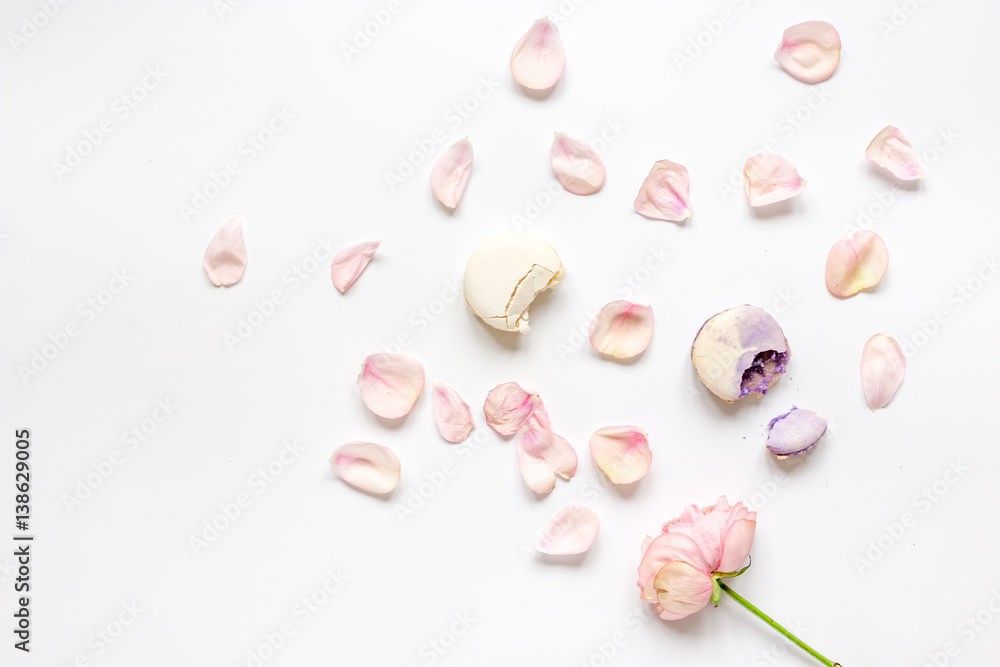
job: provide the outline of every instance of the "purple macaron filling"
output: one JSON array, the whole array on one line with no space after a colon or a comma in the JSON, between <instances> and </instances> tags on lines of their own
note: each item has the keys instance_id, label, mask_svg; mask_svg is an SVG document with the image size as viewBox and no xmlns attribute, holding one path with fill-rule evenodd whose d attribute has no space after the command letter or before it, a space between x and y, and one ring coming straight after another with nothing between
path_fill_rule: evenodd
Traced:
<instances>
[{"instance_id":1,"label":"purple macaron filling","mask_svg":"<svg viewBox=\"0 0 1000 667\"><path fill-rule=\"evenodd\" d=\"M757 354L748 368L743 373L741 384L740 398L755 393L766 394L769 387L784 373L789 356L789 352L778 352L774 350L767 350Z\"/></svg>"}]
</instances>

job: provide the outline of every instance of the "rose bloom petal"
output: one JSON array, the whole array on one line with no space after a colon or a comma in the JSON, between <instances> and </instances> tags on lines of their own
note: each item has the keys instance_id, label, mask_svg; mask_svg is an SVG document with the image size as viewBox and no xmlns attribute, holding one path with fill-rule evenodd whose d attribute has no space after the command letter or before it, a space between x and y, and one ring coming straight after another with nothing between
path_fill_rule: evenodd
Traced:
<instances>
[{"instance_id":1,"label":"rose bloom petal","mask_svg":"<svg viewBox=\"0 0 1000 667\"><path fill-rule=\"evenodd\" d=\"M217 286L231 286L237 284L243 275L247 264L247 251L242 230L243 224L240 215L235 215L222 224L205 251L203 259L203 267L211 282Z\"/></svg>"},{"instance_id":2,"label":"rose bloom petal","mask_svg":"<svg viewBox=\"0 0 1000 667\"><path fill-rule=\"evenodd\" d=\"M554 489L556 475L568 480L575 474L578 463L576 452L566 440L551 430L547 413L539 400L538 406L525 423L520 432L517 441L517 451L519 464L523 478L530 489L539 494L547 494Z\"/></svg>"},{"instance_id":3,"label":"rose bloom petal","mask_svg":"<svg viewBox=\"0 0 1000 667\"><path fill-rule=\"evenodd\" d=\"M352 286L366 267L380 245L382 241L372 241L352 245L341 249L334 255L331 265L331 275L334 286L342 293Z\"/></svg>"},{"instance_id":4,"label":"rose bloom petal","mask_svg":"<svg viewBox=\"0 0 1000 667\"><path fill-rule=\"evenodd\" d=\"M564 189L573 194L580 195L588 195L598 192L605 182L606 170L603 161L592 147L577 138L557 132L550 150L551 167Z\"/></svg>"},{"instance_id":5,"label":"rose bloom petal","mask_svg":"<svg viewBox=\"0 0 1000 667\"><path fill-rule=\"evenodd\" d=\"M535 21L529 30L522 36L513 49L510 61L510 68L515 81L525 88L533 90L547 90L557 83L565 68L565 54L557 26L546 17Z\"/></svg>"},{"instance_id":6,"label":"rose bloom petal","mask_svg":"<svg viewBox=\"0 0 1000 667\"><path fill-rule=\"evenodd\" d=\"M571 504L557 511L542 531L542 536L535 545L537 551L550 555L576 555L588 551L598 536L600 525L599 516L587 507L577 504Z\"/></svg>"},{"instance_id":7,"label":"rose bloom petal","mask_svg":"<svg viewBox=\"0 0 1000 667\"><path fill-rule=\"evenodd\" d=\"M793 406L791 410L771 420L768 425L769 432L765 445L771 453L781 457L799 455L815 446L827 430L827 421L812 411L801 409Z\"/></svg>"},{"instance_id":8,"label":"rose bloom petal","mask_svg":"<svg viewBox=\"0 0 1000 667\"><path fill-rule=\"evenodd\" d=\"M636 426L612 426L599 429L592 435L589 443L591 455L600 470L606 474L610 481L616 484L628 484L641 479L649 469L652 457L647 434Z\"/></svg>"},{"instance_id":9,"label":"rose bloom petal","mask_svg":"<svg viewBox=\"0 0 1000 667\"><path fill-rule=\"evenodd\" d=\"M432 167L430 181L432 193L441 204L450 209L455 209L462 197L470 176L474 155L471 143L467 137L449 147L438 159Z\"/></svg>"},{"instance_id":10,"label":"rose bloom petal","mask_svg":"<svg viewBox=\"0 0 1000 667\"><path fill-rule=\"evenodd\" d=\"M484 412L487 424L502 436L516 435L534 411L540 400L538 394L530 394L513 381L499 385L490 391L484 404Z\"/></svg>"},{"instance_id":11,"label":"rose bloom petal","mask_svg":"<svg viewBox=\"0 0 1000 667\"><path fill-rule=\"evenodd\" d=\"M906 367L906 358L897 342L891 337L881 334L875 334L864 346L861 363L861 372L863 388L868 404L873 411L885 407L893 397L904 378Z\"/></svg>"},{"instance_id":12,"label":"rose bloom petal","mask_svg":"<svg viewBox=\"0 0 1000 667\"><path fill-rule=\"evenodd\" d=\"M689 194L690 182L688 170L683 166L667 160L660 160L655 163L642 184L633 205L637 212L647 218L672 222L681 222L691 217Z\"/></svg>"},{"instance_id":13,"label":"rose bloom petal","mask_svg":"<svg viewBox=\"0 0 1000 667\"><path fill-rule=\"evenodd\" d=\"M743 176L746 195L751 206L756 207L763 206L786 200L798 194L807 183L798 173L795 165L781 156L765 153L760 153L748 159L743 166Z\"/></svg>"},{"instance_id":14,"label":"rose bloom petal","mask_svg":"<svg viewBox=\"0 0 1000 667\"><path fill-rule=\"evenodd\" d=\"M875 164L887 170L899 179L904 180L927 179L925 169L911 144L897 127L889 125L879 132L866 149L866 157Z\"/></svg>"},{"instance_id":15,"label":"rose bloom petal","mask_svg":"<svg viewBox=\"0 0 1000 667\"><path fill-rule=\"evenodd\" d=\"M644 546L642 559L638 568L638 581L643 599L649 602L656 601L656 592L653 586L654 579L659 570L667 563L671 561L684 561L706 572L710 567L698 546L689 535L679 532L668 532L648 541Z\"/></svg>"},{"instance_id":16,"label":"rose bloom petal","mask_svg":"<svg viewBox=\"0 0 1000 667\"><path fill-rule=\"evenodd\" d=\"M856 231L850 236L834 244L828 255L825 274L827 288L831 294L840 298L846 298L857 294L861 291L875 286L883 279L888 267L888 251L884 242L879 235L871 231Z\"/></svg>"},{"instance_id":17,"label":"rose bloom petal","mask_svg":"<svg viewBox=\"0 0 1000 667\"><path fill-rule=\"evenodd\" d=\"M835 27L824 21L808 21L791 27L784 31L782 41L774 55L775 59L784 70L798 80L806 83L815 84L829 79L836 70L840 60L841 44L840 37Z\"/></svg>"},{"instance_id":18,"label":"rose bloom petal","mask_svg":"<svg viewBox=\"0 0 1000 667\"><path fill-rule=\"evenodd\" d=\"M395 489L400 479L401 469L399 460L391 450L383 446L372 443L359 441L345 444L336 449L329 461L332 470L347 483L363 491L375 494L386 494Z\"/></svg>"},{"instance_id":19,"label":"rose bloom petal","mask_svg":"<svg viewBox=\"0 0 1000 667\"><path fill-rule=\"evenodd\" d=\"M452 387L439 383L435 383L432 394L432 408L437 427L442 437L447 441L453 443L463 442L468 436L474 427L474 422L469 405L464 401Z\"/></svg>"},{"instance_id":20,"label":"rose bloom petal","mask_svg":"<svg viewBox=\"0 0 1000 667\"><path fill-rule=\"evenodd\" d=\"M401 354L379 353L368 356L365 360L357 379L362 399L368 408L377 415L389 419L399 418L408 414L422 391L425 379L423 369L420 363L411 357Z\"/></svg>"},{"instance_id":21,"label":"rose bloom petal","mask_svg":"<svg viewBox=\"0 0 1000 667\"><path fill-rule=\"evenodd\" d=\"M654 580L654 585L660 618L664 620L678 620L698 611L705 607L711 598L713 591L713 582L710 575L683 561L673 561L666 564L657 574Z\"/></svg>"},{"instance_id":22,"label":"rose bloom petal","mask_svg":"<svg viewBox=\"0 0 1000 667\"><path fill-rule=\"evenodd\" d=\"M608 303L597 313L590 324L589 337L592 347L600 353L619 359L635 357L645 351L652 339L654 319L651 306L638 304L623 300L617 300Z\"/></svg>"}]
</instances>

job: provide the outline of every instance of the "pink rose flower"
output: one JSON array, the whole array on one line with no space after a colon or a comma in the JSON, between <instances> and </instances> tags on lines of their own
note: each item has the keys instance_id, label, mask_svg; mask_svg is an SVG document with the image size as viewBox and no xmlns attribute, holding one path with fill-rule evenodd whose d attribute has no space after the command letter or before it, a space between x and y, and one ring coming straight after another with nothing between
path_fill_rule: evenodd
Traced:
<instances>
[{"instance_id":1,"label":"pink rose flower","mask_svg":"<svg viewBox=\"0 0 1000 667\"><path fill-rule=\"evenodd\" d=\"M660 617L665 620L678 620L702 609L710 601L717 603L721 594L719 579L740 574L751 549L756 527L756 512L747 510L740 501L732 508L723 495L714 506L701 509L694 505L687 507L679 517L664 524L661 534L655 538L647 537L643 544L643 556L638 568L638 582L643 600L656 604Z\"/></svg>"}]
</instances>

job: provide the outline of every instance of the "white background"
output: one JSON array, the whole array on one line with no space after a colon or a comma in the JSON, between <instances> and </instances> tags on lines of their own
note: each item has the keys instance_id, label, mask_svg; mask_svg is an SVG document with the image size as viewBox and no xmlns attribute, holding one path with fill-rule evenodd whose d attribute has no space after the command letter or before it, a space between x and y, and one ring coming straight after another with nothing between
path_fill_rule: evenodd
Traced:
<instances>
[{"instance_id":1,"label":"white background","mask_svg":"<svg viewBox=\"0 0 1000 667\"><path fill-rule=\"evenodd\" d=\"M787 3L566 2L558 22L567 53L566 74L548 99L526 97L508 76L509 51L536 17L560 12L553 2L408 2L350 59L342 51L387 3L245 2L229 13L208 2L73 1L45 20L36 1L3 3L0 243L2 293L3 517L13 515L14 429L32 429L33 652L13 651L11 549L0 551L4 665L243 665L284 622L294 630L266 665L812 665L731 600L669 626L645 612L634 581L641 540L688 504L708 505L723 493L759 510L752 568L732 586L846 667L930 664L929 653L953 666L995 664L1000 642L998 575L996 389L999 280L991 267L1000 243L995 212L1000 8L993 3ZM494 333L473 317L451 288L481 237L514 224L521 215L558 250L568 270L566 282L536 302L527 336ZM789 372L764 399L726 406L700 386L689 361L689 343L706 317L745 302L774 311L793 349ZM354 378L363 359L401 337L432 380L450 383L472 404L481 429L466 446L447 445L435 432L427 393L400 424L382 423L361 404ZM482 426L481 404L489 388L511 379L542 394L554 425L581 454L578 476L541 499L525 489L513 447ZM890 270L879 288L842 302L828 295L822 279L826 253L866 211L890 250ZM657 327L651 348L633 364L602 360L575 334L613 297L652 303ZM840 70L821 87L802 84L781 71L771 56L785 27L811 18L832 21L844 41ZM770 139L810 183L799 197L769 214L754 213L728 179ZM599 426L632 423L650 432L654 466L634 488L609 489L587 453L588 436ZM594 197L548 196L552 131L593 139L606 135L607 185ZM403 463L403 481L388 500L357 493L331 474L326 461L336 445L366 439L392 447ZM666 158L689 167L694 217L684 226L641 219L630 205L653 161ZM589 554L560 563L524 555L549 515L571 501L598 511L603 529ZM863 401L858 368L863 343L879 331L910 345L907 378L888 408L873 414ZM818 411L833 427L807 460L778 464L763 448L767 420L795 405ZM899 126L928 161L929 181L903 190L865 160L864 147L887 123ZM333 246L382 238L377 257L346 296L335 292L325 262L296 287L289 274L320 248L317 238ZM213 288L199 264L219 224L238 211L244 218L250 265L232 289ZM428 192L430 161L464 135L476 148L474 171L457 213L448 215ZM114 130L61 180L53 166L107 117ZM230 351L225 339L276 289L284 300L250 337ZM241 171L187 222L180 210L232 159ZM242 492L252 501L205 549L190 543ZM152 415L159 398L179 406L134 452L121 438ZM251 161L240 145L267 126L276 108L294 117ZM18 372L70 323L80 329L35 377ZM302 450L269 485L250 479L293 439ZM114 101L141 85L148 66L166 74L123 119ZM348 580L306 619L297 604L321 589L330 571ZM134 278L93 318L86 307L122 269ZM412 153L419 166L392 190L385 181ZM142 611L119 635L116 618L132 602ZM93 474L117 450L121 457L107 480ZM460 637L449 636L456 613L474 619ZM675 58L700 39L704 46L680 66ZM660 252L671 258L655 271L644 268ZM431 141L431 159L413 152Z\"/></svg>"}]
</instances>

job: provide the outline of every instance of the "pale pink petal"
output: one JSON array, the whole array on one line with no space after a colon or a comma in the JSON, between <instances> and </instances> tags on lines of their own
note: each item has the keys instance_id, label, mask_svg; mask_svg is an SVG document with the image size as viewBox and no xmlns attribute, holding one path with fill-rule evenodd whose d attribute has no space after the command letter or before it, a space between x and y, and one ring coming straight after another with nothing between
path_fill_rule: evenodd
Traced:
<instances>
[{"instance_id":1,"label":"pale pink petal","mask_svg":"<svg viewBox=\"0 0 1000 667\"><path fill-rule=\"evenodd\" d=\"M551 168L566 191L578 195L588 195L598 192L605 182L606 170L603 161L592 147L580 140L565 134L556 133L550 151Z\"/></svg>"},{"instance_id":2,"label":"pale pink petal","mask_svg":"<svg viewBox=\"0 0 1000 667\"><path fill-rule=\"evenodd\" d=\"M748 159L745 163L743 169L744 184L747 197L751 206L758 207L786 200L798 194L807 183L798 173L796 167L789 161L781 156L765 153L760 153Z\"/></svg>"},{"instance_id":3,"label":"pale pink petal","mask_svg":"<svg viewBox=\"0 0 1000 667\"><path fill-rule=\"evenodd\" d=\"M452 387L444 384L435 383L432 394L432 407L437 428L444 439L452 443L459 443L465 440L474 427L474 422L469 405L464 401Z\"/></svg>"},{"instance_id":4,"label":"pale pink petal","mask_svg":"<svg viewBox=\"0 0 1000 667\"><path fill-rule=\"evenodd\" d=\"M537 394L530 394L513 381L499 385L490 391L484 404L484 412L487 424L499 434L505 436L513 435L517 433L534 411L540 400Z\"/></svg>"},{"instance_id":5,"label":"pale pink petal","mask_svg":"<svg viewBox=\"0 0 1000 667\"><path fill-rule=\"evenodd\" d=\"M542 407L532 414L521 429L517 442L517 453L522 476L530 489L539 494L547 494L554 489L556 475L568 480L575 474L578 462L576 452L566 440L552 431L548 424L547 415Z\"/></svg>"},{"instance_id":6,"label":"pale pink petal","mask_svg":"<svg viewBox=\"0 0 1000 667\"><path fill-rule=\"evenodd\" d=\"M673 222L680 222L691 217L689 194L690 182L688 170L683 166L667 160L660 160L655 163L641 186L633 205L638 213L648 218Z\"/></svg>"},{"instance_id":7,"label":"pale pink petal","mask_svg":"<svg viewBox=\"0 0 1000 667\"><path fill-rule=\"evenodd\" d=\"M383 446L367 442L351 442L337 448L329 460L332 470L347 483L361 490L376 494L385 494L391 492L399 482L401 470L399 460L391 450Z\"/></svg>"},{"instance_id":8,"label":"pale pink petal","mask_svg":"<svg viewBox=\"0 0 1000 667\"><path fill-rule=\"evenodd\" d=\"M889 256L885 243L877 233L870 231L856 231L850 236L834 244L828 255L825 274L827 288L835 297L846 298L877 285L887 272Z\"/></svg>"},{"instance_id":9,"label":"pale pink petal","mask_svg":"<svg viewBox=\"0 0 1000 667\"><path fill-rule=\"evenodd\" d=\"M651 306L638 304L623 300L615 300L603 306L590 323L589 334L590 343L595 350L603 354L620 359L630 358L638 355L645 351L652 339L654 319Z\"/></svg>"},{"instance_id":10,"label":"pale pink petal","mask_svg":"<svg viewBox=\"0 0 1000 667\"><path fill-rule=\"evenodd\" d=\"M655 600L656 595L653 585L653 581L658 571L667 563L671 561L682 561L688 563L701 570L708 571L709 565L697 545L691 537L682 533L669 532L661 534L644 545L643 556L638 569L638 581L643 599L651 602Z\"/></svg>"},{"instance_id":11,"label":"pale pink petal","mask_svg":"<svg viewBox=\"0 0 1000 667\"><path fill-rule=\"evenodd\" d=\"M784 31L782 41L774 55L775 59L785 71L800 81L813 84L828 80L836 70L840 60L841 44L840 37L836 29L830 24L824 21L808 21L791 27Z\"/></svg>"},{"instance_id":12,"label":"pale pink petal","mask_svg":"<svg viewBox=\"0 0 1000 667\"><path fill-rule=\"evenodd\" d=\"M923 165L912 146L899 129L893 126L888 126L879 132L866 149L866 157L875 164L884 168L898 178L904 180L927 179Z\"/></svg>"},{"instance_id":13,"label":"pale pink petal","mask_svg":"<svg viewBox=\"0 0 1000 667\"><path fill-rule=\"evenodd\" d=\"M242 228L243 224L240 215L235 215L222 224L205 251L203 259L203 267L211 282L217 286L231 286L237 284L243 275L247 264L247 250L243 236Z\"/></svg>"},{"instance_id":14,"label":"pale pink petal","mask_svg":"<svg viewBox=\"0 0 1000 667\"><path fill-rule=\"evenodd\" d=\"M650 467L652 456L646 433L636 426L613 426L599 429L592 435L589 445L592 456L599 469L607 475L610 481L616 484L625 484L634 482L642 478Z\"/></svg>"},{"instance_id":15,"label":"pale pink petal","mask_svg":"<svg viewBox=\"0 0 1000 667\"><path fill-rule=\"evenodd\" d=\"M450 209L456 208L462 197L470 176L474 156L471 144L467 137L449 147L438 159L433 166L430 179L432 193L439 202Z\"/></svg>"},{"instance_id":16,"label":"pale pink petal","mask_svg":"<svg viewBox=\"0 0 1000 667\"><path fill-rule=\"evenodd\" d=\"M861 366L862 383L867 402L873 411L885 407L890 401L904 378L906 367L906 358L897 342L891 337L881 334L877 334L865 343L862 355Z\"/></svg>"},{"instance_id":17,"label":"pale pink petal","mask_svg":"<svg viewBox=\"0 0 1000 667\"><path fill-rule=\"evenodd\" d=\"M565 69L565 54L557 26L546 17L535 21L529 30L522 36L513 49L510 61L510 69L515 80L523 87L534 90L546 90L555 85Z\"/></svg>"},{"instance_id":18,"label":"pale pink petal","mask_svg":"<svg viewBox=\"0 0 1000 667\"><path fill-rule=\"evenodd\" d=\"M420 363L411 357L402 354L376 353L366 358L357 379L362 399L372 412L384 418L395 419L408 414L422 391L424 384L424 371Z\"/></svg>"},{"instance_id":19,"label":"pale pink petal","mask_svg":"<svg viewBox=\"0 0 1000 667\"><path fill-rule=\"evenodd\" d=\"M713 593L713 583L711 575L683 561L673 561L666 564L657 574L654 580L654 585L660 618L664 620L678 620L698 611L707 605Z\"/></svg>"},{"instance_id":20,"label":"pale pink petal","mask_svg":"<svg viewBox=\"0 0 1000 667\"><path fill-rule=\"evenodd\" d=\"M752 519L741 519L734 522L729 528L723 541L723 550L717 570L721 572L735 572L742 568L749 554L755 535L756 521Z\"/></svg>"},{"instance_id":21,"label":"pale pink petal","mask_svg":"<svg viewBox=\"0 0 1000 667\"><path fill-rule=\"evenodd\" d=\"M588 551L598 536L600 525L599 516L587 507L577 504L571 504L557 511L542 531L542 535L536 544L536 550L542 553L552 555L576 555Z\"/></svg>"},{"instance_id":22,"label":"pale pink petal","mask_svg":"<svg viewBox=\"0 0 1000 667\"><path fill-rule=\"evenodd\" d=\"M343 248L334 255L331 266L331 275L334 286L342 293L351 287L366 267L380 245L381 241L365 242Z\"/></svg>"}]
</instances>

